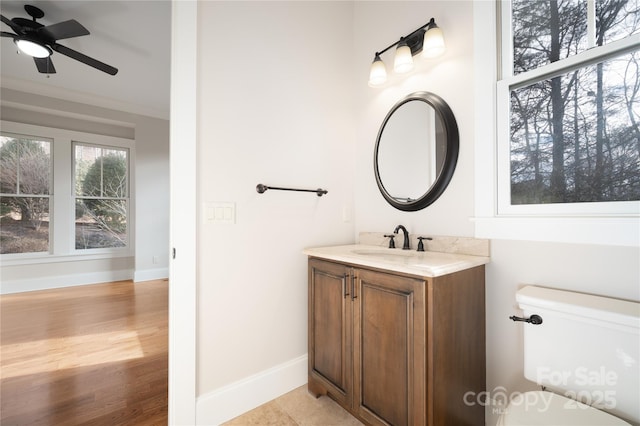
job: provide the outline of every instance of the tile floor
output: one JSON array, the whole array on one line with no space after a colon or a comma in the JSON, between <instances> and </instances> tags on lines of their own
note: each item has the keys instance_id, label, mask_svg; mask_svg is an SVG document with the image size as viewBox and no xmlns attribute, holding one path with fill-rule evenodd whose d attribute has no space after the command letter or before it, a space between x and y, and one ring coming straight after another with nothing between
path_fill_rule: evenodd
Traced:
<instances>
[{"instance_id":1,"label":"tile floor","mask_svg":"<svg viewBox=\"0 0 640 426\"><path fill-rule=\"evenodd\" d=\"M280 397L254 409L224 424L224 426L274 425L281 426L359 426L363 424L348 413L330 398L323 396L316 398L309 394L306 384Z\"/></svg>"}]
</instances>

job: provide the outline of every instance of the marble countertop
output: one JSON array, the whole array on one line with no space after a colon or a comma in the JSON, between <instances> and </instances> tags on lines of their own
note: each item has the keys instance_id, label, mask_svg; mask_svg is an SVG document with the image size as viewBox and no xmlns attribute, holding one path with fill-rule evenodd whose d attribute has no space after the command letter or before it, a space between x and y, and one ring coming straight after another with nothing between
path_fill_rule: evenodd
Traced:
<instances>
[{"instance_id":1,"label":"marble countertop","mask_svg":"<svg viewBox=\"0 0 640 426\"><path fill-rule=\"evenodd\" d=\"M308 248L303 250L303 253L309 256L352 264L425 277L436 277L460 271L489 263L491 259L487 256L481 256L452 253L436 252L432 251L418 252L414 250L390 249L375 245L356 244L348 245Z\"/></svg>"}]
</instances>

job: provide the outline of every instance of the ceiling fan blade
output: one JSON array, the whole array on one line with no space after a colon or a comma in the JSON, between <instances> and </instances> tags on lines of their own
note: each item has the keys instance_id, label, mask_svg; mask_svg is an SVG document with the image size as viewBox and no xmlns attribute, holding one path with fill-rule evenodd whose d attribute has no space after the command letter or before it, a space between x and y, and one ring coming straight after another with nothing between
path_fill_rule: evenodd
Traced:
<instances>
[{"instance_id":1,"label":"ceiling fan blade","mask_svg":"<svg viewBox=\"0 0 640 426\"><path fill-rule=\"evenodd\" d=\"M74 19L42 27L37 30L37 33L45 36L55 41L58 40L81 36L87 35L91 34L87 29Z\"/></svg>"},{"instance_id":2,"label":"ceiling fan blade","mask_svg":"<svg viewBox=\"0 0 640 426\"><path fill-rule=\"evenodd\" d=\"M39 58L33 57L34 61L39 72L42 73L48 74L52 74L56 73L56 72L55 68L51 59L51 57L43 58Z\"/></svg>"},{"instance_id":3,"label":"ceiling fan blade","mask_svg":"<svg viewBox=\"0 0 640 426\"><path fill-rule=\"evenodd\" d=\"M67 47L60 45L56 43L53 43L49 46L54 50L73 59L77 60L88 65L106 73L111 75L115 75L118 71L118 69L102 62L87 56L81 53Z\"/></svg>"},{"instance_id":4,"label":"ceiling fan blade","mask_svg":"<svg viewBox=\"0 0 640 426\"><path fill-rule=\"evenodd\" d=\"M1 31L0 34L1 37L10 37L14 39L14 40L18 37L15 34L3 31Z\"/></svg>"},{"instance_id":5,"label":"ceiling fan blade","mask_svg":"<svg viewBox=\"0 0 640 426\"><path fill-rule=\"evenodd\" d=\"M0 17L1 21L9 26L17 34L21 34L22 32L22 27L9 19L2 15L0 15Z\"/></svg>"}]
</instances>

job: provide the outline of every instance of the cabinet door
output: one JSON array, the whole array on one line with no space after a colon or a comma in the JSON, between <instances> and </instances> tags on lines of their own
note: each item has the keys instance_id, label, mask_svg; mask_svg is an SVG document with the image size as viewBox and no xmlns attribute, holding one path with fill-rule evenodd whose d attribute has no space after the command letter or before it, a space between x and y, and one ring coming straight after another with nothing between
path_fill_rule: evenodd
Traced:
<instances>
[{"instance_id":1,"label":"cabinet door","mask_svg":"<svg viewBox=\"0 0 640 426\"><path fill-rule=\"evenodd\" d=\"M309 355L309 391L317 395L329 393L337 401L347 407L351 407L352 395L352 327L351 276L351 267L315 259L309 259L309 328L308 333Z\"/></svg>"},{"instance_id":2,"label":"cabinet door","mask_svg":"<svg viewBox=\"0 0 640 426\"><path fill-rule=\"evenodd\" d=\"M356 289L354 308L354 371L355 375L354 404L358 415L372 425L426 425L425 340L425 281L367 270L357 270Z\"/></svg>"}]
</instances>

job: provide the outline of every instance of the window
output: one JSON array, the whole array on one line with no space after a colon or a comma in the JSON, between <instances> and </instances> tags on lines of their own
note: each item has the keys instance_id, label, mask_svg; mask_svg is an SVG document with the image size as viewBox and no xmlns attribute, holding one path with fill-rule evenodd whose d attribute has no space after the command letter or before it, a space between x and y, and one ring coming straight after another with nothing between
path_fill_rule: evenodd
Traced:
<instances>
[{"instance_id":1,"label":"window","mask_svg":"<svg viewBox=\"0 0 640 426\"><path fill-rule=\"evenodd\" d=\"M71 261L79 258L92 259L133 256L133 223L132 190L134 186L132 165L135 161L134 140L47 127L2 121L2 131L0 139L0 253L3 266L10 265Z\"/></svg>"},{"instance_id":2,"label":"window","mask_svg":"<svg viewBox=\"0 0 640 426\"><path fill-rule=\"evenodd\" d=\"M51 153L51 141L40 138L2 133L0 140L0 253L22 253L49 252L49 222L52 168Z\"/></svg>"},{"instance_id":3,"label":"window","mask_svg":"<svg viewBox=\"0 0 640 426\"><path fill-rule=\"evenodd\" d=\"M474 54L475 216L475 237L482 238L627 246L640 246L640 203L634 190L638 178L637 139L633 135L638 122L637 70L638 48L640 44L638 0L613 1L569 0L552 3L548 1L496 0L474 2ZM551 178L554 168L554 154L563 160L553 177L564 176L556 181L566 201L558 201L551 189ZM602 180L604 191L591 189L597 162L603 165L602 175L615 178L616 182ZM557 6L558 37L551 32L551 8ZM558 113L555 123L551 91L555 84L554 94L563 93L555 99ZM554 135L560 134L563 141L554 152ZM602 87L598 87L598 73L602 71ZM610 24L599 30L601 23ZM598 135L602 145L596 146ZM554 53L551 57L552 35ZM602 157L597 157L602 146Z\"/></svg>"},{"instance_id":4,"label":"window","mask_svg":"<svg viewBox=\"0 0 640 426\"><path fill-rule=\"evenodd\" d=\"M74 154L75 224L75 249L84 249L122 247L126 246L127 240L128 182L128 151L124 149L100 147L76 143L74 147Z\"/></svg>"},{"instance_id":5,"label":"window","mask_svg":"<svg viewBox=\"0 0 640 426\"><path fill-rule=\"evenodd\" d=\"M547 1L514 0L503 3L502 48L502 77L498 84L498 129L499 135L498 158L498 214L627 214L637 212L640 198L640 52L640 13L638 0L569 0Z\"/></svg>"}]
</instances>

